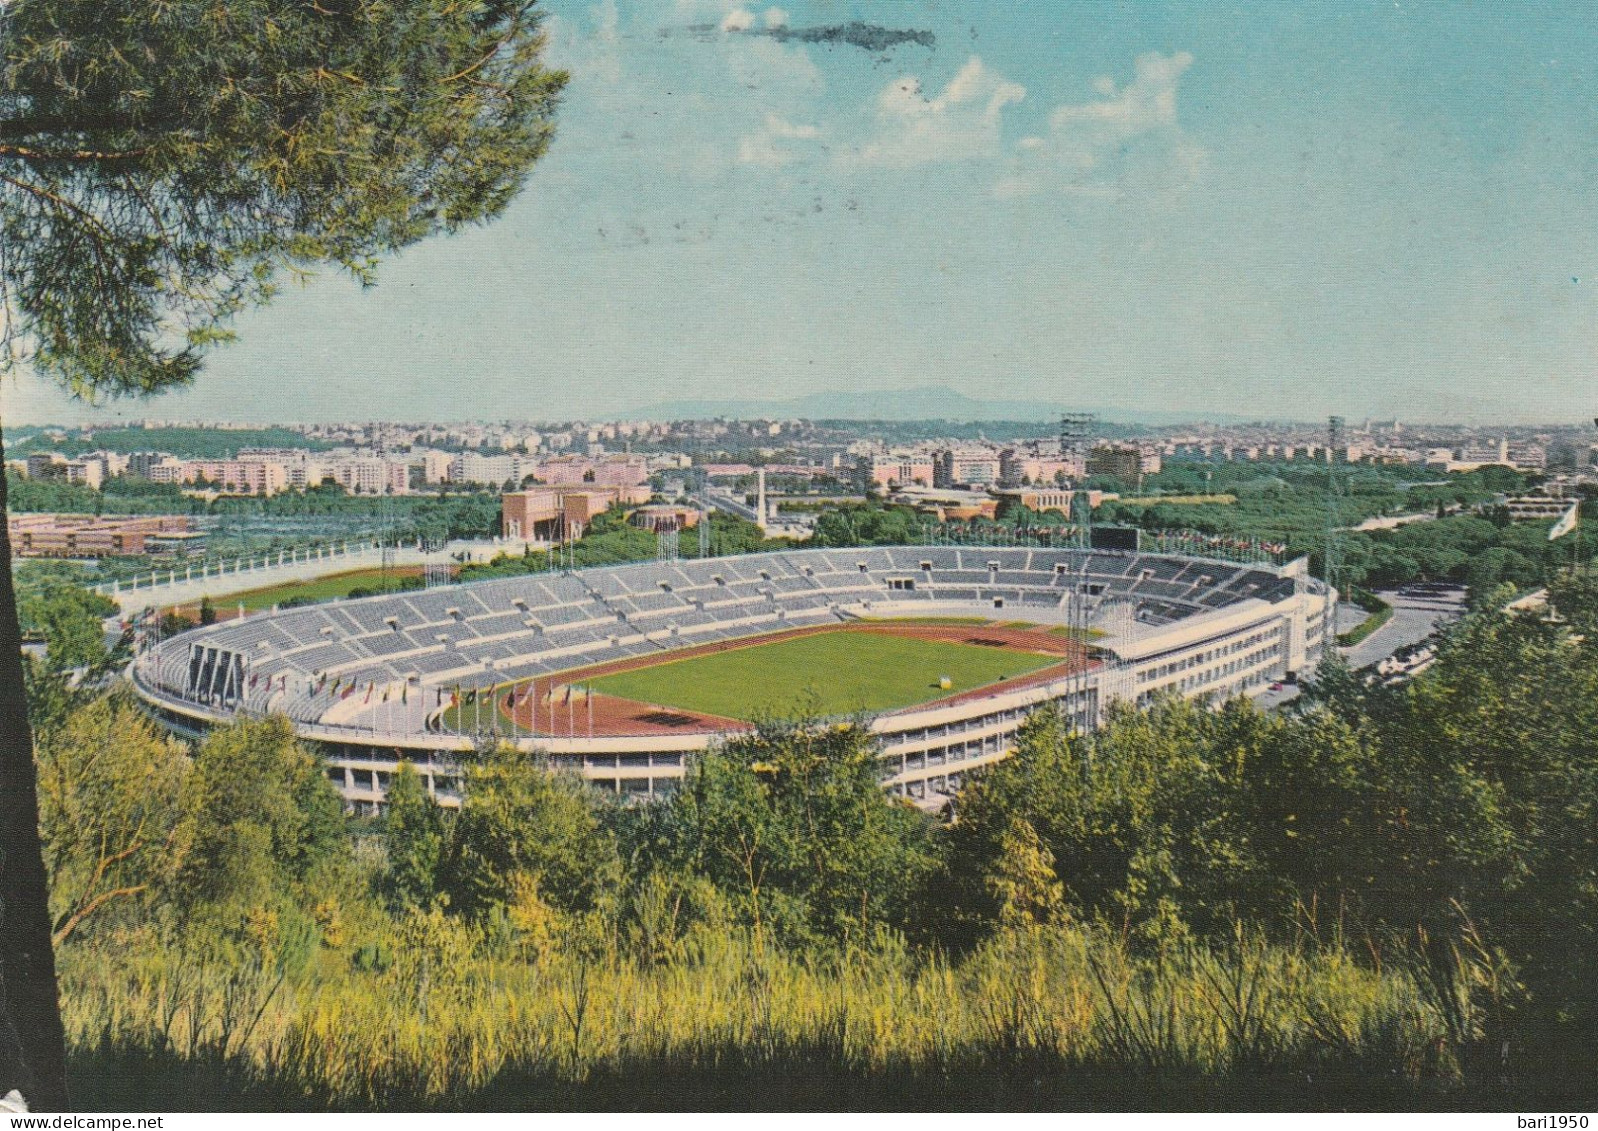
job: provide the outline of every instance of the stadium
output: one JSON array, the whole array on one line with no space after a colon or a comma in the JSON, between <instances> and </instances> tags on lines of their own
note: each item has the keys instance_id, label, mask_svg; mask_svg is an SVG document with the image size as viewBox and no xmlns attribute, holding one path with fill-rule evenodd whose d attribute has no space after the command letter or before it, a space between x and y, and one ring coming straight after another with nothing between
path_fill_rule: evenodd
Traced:
<instances>
[{"instance_id":1,"label":"stadium","mask_svg":"<svg viewBox=\"0 0 1598 1131\"><path fill-rule=\"evenodd\" d=\"M1159 693L1222 697L1253 693L1314 667L1335 598L1301 560L1282 565L1119 550L910 546L786 551L542 573L274 611L197 629L141 646L130 675L147 709L172 730L192 736L237 717L281 713L325 753L331 778L354 810L373 811L401 759L412 762L441 804L459 804L460 757L488 735L546 752L552 761L628 797L658 796L674 788L693 754L770 718L862 721L880 740L884 788L931 808L957 791L965 774L1007 755L1016 730L1032 710L1052 701L1090 729L1114 700L1143 704Z\"/></svg>"}]
</instances>

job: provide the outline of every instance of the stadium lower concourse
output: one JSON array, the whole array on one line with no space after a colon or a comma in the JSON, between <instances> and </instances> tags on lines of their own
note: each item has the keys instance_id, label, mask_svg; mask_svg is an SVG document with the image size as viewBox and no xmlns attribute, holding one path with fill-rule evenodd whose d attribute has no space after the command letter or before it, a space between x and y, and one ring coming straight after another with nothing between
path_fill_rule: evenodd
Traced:
<instances>
[{"instance_id":1,"label":"stadium lower concourse","mask_svg":"<svg viewBox=\"0 0 1598 1131\"><path fill-rule=\"evenodd\" d=\"M274 611L197 629L142 647L131 669L134 688L151 713L172 730L192 737L239 717L281 714L325 754L331 779L356 811L375 810L399 761L410 761L442 805L459 804L461 761L486 735L545 752L553 763L628 797L660 796L676 787L692 755L785 710L821 721L860 718L880 740L884 788L932 808L956 792L969 772L1006 756L1019 726L1040 705L1056 703L1085 727L1097 726L1111 702L1146 703L1161 693L1220 698L1251 694L1312 669L1320 655L1335 597L1299 560L1281 566L1132 551L913 546L789 551L542 573ZM878 646L912 659L849 673L813 658L859 645L864 669ZM803 710L809 690L848 677L863 681L859 708L837 696L826 711Z\"/></svg>"}]
</instances>

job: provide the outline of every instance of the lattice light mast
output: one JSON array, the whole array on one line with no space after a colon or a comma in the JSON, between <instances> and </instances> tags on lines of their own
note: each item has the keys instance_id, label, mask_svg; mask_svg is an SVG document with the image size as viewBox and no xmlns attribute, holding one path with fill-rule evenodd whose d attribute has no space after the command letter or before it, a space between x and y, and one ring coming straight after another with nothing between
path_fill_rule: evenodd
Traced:
<instances>
[{"instance_id":1,"label":"lattice light mast","mask_svg":"<svg viewBox=\"0 0 1598 1131\"><path fill-rule=\"evenodd\" d=\"M1332 619L1338 575L1341 571L1339 540L1339 501L1340 487L1336 452L1343 447L1345 436L1345 421L1342 416L1333 415L1328 418L1326 459L1328 484L1325 523L1324 566L1324 579L1327 587L1326 606L1326 619L1323 630L1323 654L1333 637Z\"/></svg>"},{"instance_id":2,"label":"lattice light mast","mask_svg":"<svg viewBox=\"0 0 1598 1131\"><path fill-rule=\"evenodd\" d=\"M382 467L382 484L379 504L378 523L378 534L380 553L380 585L383 590L389 590L396 562L397 538L397 516L391 488L387 481L387 462L386 441L381 424L373 421L368 427L375 458Z\"/></svg>"},{"instance_id":3,"label":"lattice light mast","mask_svg":"<svg viewBox=\"0 0 1598 1131\"><path fill-rule=\"evenodd\" d=\"M419 547L424 555L424 588L431 589L453 584L453 572L447 560L441 556L447 545L447 528L441 525L428 527L419 533Z\"/></svg>"},{"instance_id":4,"label":"lattice light mast","mask_svg":"<svg viewBox=\"0 0 1598 1131\"><path fill-rule=\"evenodd\" d=\"M657 529L657 547L656 560L660 562L667 562L676 561L679 555L679 548L680 528L674 520L667 525L662 526Z\"/></svg>"},{"instance_id":5,"label":"lattice light mast","mask_svg":"<svg viewBox=\"0 0 1598 1131\"><path fill-rule=\"evenodd\" d=\"M697 491L696 501L699 508L698 533L699 543L699 557L703 559L711 556L711 510L708 500L708 476L702 466L693 468Z\"/></svg>"},{"instance_id":6,"label":"lattice light mast","mask_svg":"<svg viewBox=\"0 0 1598 1131\"><path fill-rule=\"evenodd\" d=\"M1060 446L1062 458L1070 458L1079 473L1075 478L1076 488L1072 495L1070 516L1079 546L1085 549L1091 545L1091 507L1084 485L1088 455L1097 431L1098 419L1096 413L1065 413L1060 420Z\"/></svg>"}]
</instances>

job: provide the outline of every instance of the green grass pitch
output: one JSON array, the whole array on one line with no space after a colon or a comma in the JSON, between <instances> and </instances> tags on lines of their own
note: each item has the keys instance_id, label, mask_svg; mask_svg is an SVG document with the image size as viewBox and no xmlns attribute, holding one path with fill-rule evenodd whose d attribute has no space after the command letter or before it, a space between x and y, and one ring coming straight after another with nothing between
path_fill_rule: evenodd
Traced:
<instances>
[{"instance_id":1,"label":"green grass pitch","mask_svg":"<svg viewBox=\"0 0 1598 1131\"><path fill-rule=\"evenodd\" d=\"M594 679L590 685L599 692L652 704L742 720L808 714L828 716L888 711L978 688L1061 662L1057 657L1006 649L871 633L839 631L795 638L678 660ZM951 690L940 689L938 680L945 675L953 681Z\"/></svg>"}]
</instances>

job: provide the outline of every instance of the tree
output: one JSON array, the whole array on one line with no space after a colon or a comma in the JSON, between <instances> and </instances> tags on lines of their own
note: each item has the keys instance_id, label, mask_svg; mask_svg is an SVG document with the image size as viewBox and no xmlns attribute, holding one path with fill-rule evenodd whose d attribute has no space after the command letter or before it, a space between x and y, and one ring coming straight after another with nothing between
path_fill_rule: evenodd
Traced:
<instances>
[{"instance_id":1,"label":"tree","mask_svg":"<svg viewBox=\"0 0 1598 1131\"><path fill-rule=\"evenodd\" d=\"M99 698L69 711L61 726L39 736L41 826L50 881L52 931L57 945L126 904L141 900L171 872L180 794L189 764L181 743L158 732L128 697Z\"/></svg>"},{"instance_id":2,"label":"tree","mask_svg":"<svg viewBox=\"0 0 1598 1131\"><path fill-rule=\"evenodd\" d=\"M155 393L194 380L209 349L230 339L229 318L271 298L282 276L331 264L370 284L380 257L427 237L491 219L505 208L553 137L553 114L566 76L541 66L540 18L530 0L227 0L170 0L10 0L0 13L0 374L28 369L87 399ZM0 712L0 895L6 908L0 960L6 1009L30 1058L25 1093L37 1108L66 1106L65 1071L28 725L22 711ZM8 539L0 529L0 700L20 704L24 690Z\"/></svg>"},{"instance_id":3,"label":"tree","mask_svg":"<svg viewBox=\"0 0 1598 1131\"><path fill-rule=\"evenodd\" d=\"M817 936L845 942L865 940L879 927L905 928L924 882L938 863L931 819L882 791L875 738L864 728L766 724L755 733L698 757L671 803L678 865L707 878L730 897L762 941L769 932L800 939Z\"/></svg>"},{"instance_id":4,"label":"tree","mask_svg":"<svg viewBox=\"0 0 1598 1131\"><path fill-rule=\"evenodd\" d=\"M343 840L342 803L326 776L320 759L298 743L288 720L281 716L235 723L212 731L198 749L192 771L186 778L174 839L181 862L174 875L174 901L187 920L199 912L230 917L268 907L301 893L319 866L339 853Z\"/></svg>"},{"instance_id":5,"label":"tree","mask_svg":"<svg viewBox=\"0 0 1598 1131\"><path fill-rule=\"evenodd\" d=\"M384 887L387 900L392 908L425 908L436 888L445 835L442 811L424 789L420 776L409 762L400 762L390 780L383 830L387 859Z\"/></svg>"},{"instance_id":6,"label":"tree","mask_svg":"<svg viewBox=\"0 0 1598 1131\"><path fill-rule=\"evenodd\" d=\"M531 886L556 911L581 914L601 908L619 882L619 860L613 836L600 824L597 792L574 774L552 772L539 755L502 744L466 768L463 805L455 823L443 882L453 908L473 917L508 907Z\"/></svg>"},{"instance_id":7,"label":"tree","mask_svg":"<svg viewBox=\"0 0 1598 1131\"><path fill-rule=\"evenodd\" d=\"M1012 816L999 842L997 858L984 882L998 904L1000 923L1007 927L1018 928L1046 924L1064 913L1063 889L1055 873L1053 855L1044 847L1032 825L1022 818Z\"/></svg>"},{"instance_id":8,"label":"tree","mask_svg":"<svg viewBox=\"0 0 1598 1131\"><path fill-rule=\"evenodd\" d=\"M44 636L49 664L59 670L97 665L105 661L107 654L101 620L117 612L116 605L108 599L63 578L46 576L38 584L29 584L18 593L18 613L23 630Z\"/></svg>"}]
</instances>

